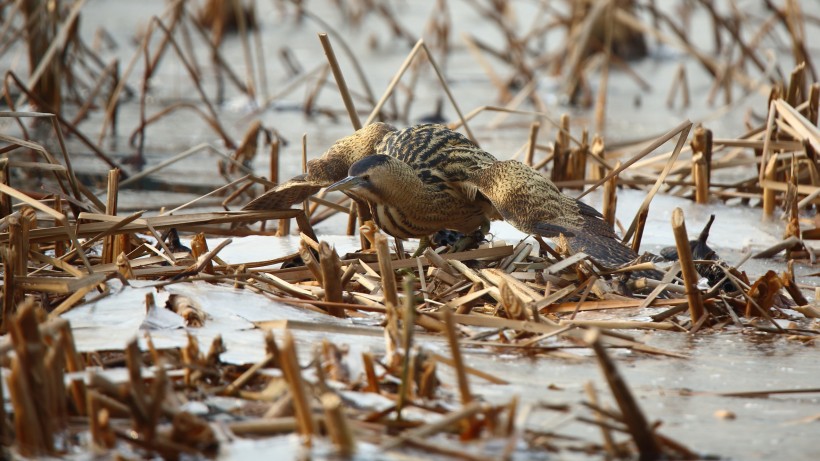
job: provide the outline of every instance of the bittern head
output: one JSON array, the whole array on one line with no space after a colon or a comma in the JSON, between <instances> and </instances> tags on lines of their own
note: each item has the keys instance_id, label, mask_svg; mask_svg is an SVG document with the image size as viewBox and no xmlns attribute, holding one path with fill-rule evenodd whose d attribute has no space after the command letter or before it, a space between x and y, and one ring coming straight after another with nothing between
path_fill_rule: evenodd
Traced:
<instances>
[{"instance_id":1,"label":"bittern head","mask_svg":"<svg viewBox=\"0 0 820 461\"><path fill-rule=\"evenodd\" d=\"M348 171L348 176L328 187L327 191L341 191L375 202L383 202L389 197L394 196L406 187L413 184L409 181L418 181L410 166L399 160L383 154L379 154L366 157L354 163Z\"/></svg>"}]
</instances>

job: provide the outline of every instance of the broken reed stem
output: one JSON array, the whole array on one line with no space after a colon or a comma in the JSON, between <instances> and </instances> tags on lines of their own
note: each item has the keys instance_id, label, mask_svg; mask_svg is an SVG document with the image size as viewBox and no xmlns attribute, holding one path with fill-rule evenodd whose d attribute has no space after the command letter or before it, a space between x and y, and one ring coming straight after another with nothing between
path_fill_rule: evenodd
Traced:
<instances>
[{"instance_id":1,"label":"broken reed stem","mask_svg":"<svg viewBox=\"0 0 820 461\"><path fill-rule=\"evenodd\" d=\"M703 156L699 155L693 158L693 164L692 171L695 184L695 202L698 204L707 204L709 199L709 183L707 173L707 169L705 160Z\"/></svg>"},{"instance_id":2,"label":"broken reed stem","mask_svg":"<svg viewBox=\"0 0 820 461\"><path fill-rule=\"evenodd\" d=\"M413 331L415 326L415 299L413 295L414 278L408 275L404 280L403 287L405 295L404 303L403 316L402 342L403 354L401 377L401 381L396 406L397 419L401 420L401 412L405 403L410 399L411 375L410 370L412 362Z\"/></svg>"},{"instance_id":3,"label":"broken reed stem","mask_svg":"<svg viewBox=\"0 0 820 461\"><path fill-rule=\"evenodd\" d=\"M119 169L111 169L108 173L108 181L105 213L114 217L117 213L119 185ZM116 239L116 235L110 235L103 238L102 261L103 264L109 264L115 262L114 243Z\"/></svg>"},{"instance_id":4,"label":"broken reed stem","mask_svg":"<svg viewBox=\"0 0 820 461\"><path fill-rule=\"evenodd\" d=\"M424 425L408 431L382 445L383 450L390 450L399 446L411 439L422 439L426 437L437 433L464 419L471 418L482 411L486 411L486 404L476 401L466 405L460 409L450 413L432 423Z\"/></svg>"},{"instance_id":5,"label":"broken reed stem","mask_svg":"<svg viewBox=\"0 0 820 461\"><path fill-rule=\"evenodd\" d=\"M367 384L365 391L376 393L379 393L379 388L378 379L375 371L373 354L369 352L362 352L363 367L365 371L365 375L367 380Z\"/></svg>"},{"instance_id":6,"label":"broken reed stem","mask_svg":"<svg viewBox=\"0 0 820 461\"><path fill-rule=\"evenodd\" d=\"M470 392L469 383L460 350L460 346L453 316L453 312L449 309L445 308L443 313L447 336L453 359L453 366L456 372L461 398L462 405L466 405L472 402L473 398Z\"/></svg>"},{"instance_id":7,"label":"broken reed stem","mask_svg":"<svg viewBox=\"0 0 820 461\"><path fill-rule=\"evenodd\" d=\"M689 310L692 323L696 323L704 314L704 308L700 290L697 287L699 277L694 264L684 219L683 211L679 208L675 208L673 212L671 221L679 259L688 301L689 301Z\"/></svg>"},{"instance_id":8,"label":"broken reed stem","mask_svg":"<svg viewBox=\"0 0 820 461\"><path fill-rule=\"evenodd\" d=\"M38 324L34 301L27 301L19 307L18 313L11 322L10 334L16 355L12 358L11 373L8 379L10 390L10 397L14 411L14 420L17 448L24 457L50 454L54 449L54 435L63 429L64 422L56 410L57 403L54 398L65 398L65 394L59 395L54 392L56 383L52 379L63 381L61 366L56 375L50 372L46 365L46 358L50 349L44 342Z\"/></svg>"},{"instance_id":9,"label":"broken reed stem","mask_svg":"<svg viewBox=\"0 0 820 461\"><path fill-rule=\"evenodd\" d=\"M340 456L347 457L351 456L355 451L355 440L349 424L343 410L342 401L340 397L333 393L329 392L322 395L320 399L325 413L326 426L332 440L337 449Z\"/></svg>"},{"instance_id":10,"label":"broken reed stem","mask_svg":"<svg viewBox=\"0 0 820 461\"><path fill-rule=\"evenodd\" d=\"M274 360L274 356L271 354L267 354L262 360L254 364L250 367L224 389L220 394L231 396L236 394L239 390L241 388L255 376L257 372L271 364Z\"/></svg>"},{"instance_id":11,"label":"broken reed stem","mask_svg":"<svg viewBox=\"0 0 820 461\"><path fill-rule=\"evenodd\" d=\"M280 154L281 141L278 135L274 135L274 136L270 143L269 160L269 180L276 184L279 184ZM285 218L279 220L278 223L276 235L282 237L290 234L290 219Z\"/></svg>"},{"instance_id":12,"label":"broken reed stem","mask_svg":"<svg viewBox=\"0 0 820 461\"><path fill-rule=\"evenodd\" d=\"M9 164L9 158L2 158L0 161L0 184L10 187ZM12 213L12 207L11 196L4 194L0 194L0 218L4 218Z\"/></svg>"},{"instance_id":13,"label":"broken reed stem","mask_svg":"<svg viewBox=\"0 0 820 461\"><path fill-rule=\"evenodd\" d=\"M677 135L680 134L684 141L688 135L689 129L692 124L689 120L685 121L653 141L652 143L630 159L620 167L614 169L604 177L588 188L576 198L580 199L602 185L608 180L650 153ZM678 158L674 154L673 158ZM676 149L679 153L679 148Z\"/></svg>"},{"instance_id":14,"label":"broken reed stem","mask_svg":"<svg viewBox=\"0 0 820 461\"><path fill-rule=\"evenodd\" d=\"M394 270L393 269L388 239L382 234L376 234L375 240L378 259L378 264L380 272L382 284L382 289L385 298L385 302L388 307L388 311L392 310L394 313L398 307L398 296Z\"/></svg>"},{"instance_id":15,"label":"broken reed stem","mask_svg":"<svg viewBox=\"0 0 820 461\"><path fill-rule=\"evenodd\" d=\"M294 338L289 330L285 330L283 344L280 350L282 360L281 367L287 381L290 392L292 397L300 433L305 439L305 444L310 446L312 437L315 432L315 426L312 414L310 403L308 399L309 395L302 377L301 371L298 360Z\"/></svg>"},{"instance_id":16,"label":"broken reed stem","mask_svg":"<svg viewBox=\"0 0 820 461\"><path fill-rule=\"evenodd\" d=\"M695 201L699 204L704 204L708 203L710 186L710 175L712 152L712 132L698 125L695 130L691 145L693 153L693 162L692 175L696 186L695 195Z\"/></svg>"},{"instance_id":17,"label":"broken reed stem","mask_svg":"<svg viewBox=\"0 0 820 461\"><path fill-rule=\"evenodd\" d=\"M763 220L771 220L774 214L776 203L776 190L772 188L764 187L763 192ZM769 182L772 182L776 180L776 171L777 157L773 155L769 160L764 169L763 178Z\"/></svg>"},{"instance_id":18,"label":"broken reed stem","mask_svg":"<svg viewBox=\"0 0 820 461\"><path fill-rule=\"evenodd\" d=\"M631 247L635 253L639 253L641 244L642 236L648 217L649 208L643 208L636 217L636 225Z\"/></svg>"},{"instance_id":19,"label":"broken reed stem","mask_svg":"<svg viewBox=\"0 0 820 461\"><path fill-rule=\"evenodd\" d=\"M327 33L319 33L318 35L332 72L333 74L354 129L358 130L363 127L357 113L350 93L329 39Z\"/></svg>"},{"instance_id":20,"label":"broken reed stem","mask_svg":"<svg viewBox=\"0 0 820 461\"><path fill-rule=\"evenodd\" d=\"M612 13L615 6L614 2L610 1L604 6L604 16L600 21L604 23L604 28L605 38L603 62L601 66L600 84L597 93L595 108L595 127L596 133L602 136L605 135L606 117L606 110L608 87L608 79L612 53L612 38L614 26L614 16Z\"/></svg>"},{"instance_id":21,"label":"broken reed stem","mask_svg":"<svg viewBox=\"0 0 820 461\"><path fill-rule=\"evenodd\" d=\"M608 355L600 339L600 330L594 329L586 334L585 339L595 353L604 376L619 407L625 423L639 451L641 460L650 460L661 459L662 452L650 425L626 383L613 362Z\"/></svg>"},{"instance_id":22,"label":"broken reed stem","mask_svg":"<svg viewBox=\"0 0 820 461\"><path fill-rule=\"evenodd\" d=\"M70 373L80 372L85 370L85 366L83 361L76 349L76 344L74 339L72 330L68 321L64 319L59 319L51 321L60 325L61 342L64 346L64 350L66 365L66 370ZM81 416L86 415L87 405L86 399L87 397L85 381L79 380L72 380L69 385L76 413Z\"/></svg>"},{"instance_id":23,"label":"broken reed stem","mask_svg":"<svg viewBox=\"0 0 820 461\"><path fill-rule=\"evenodd\" d=\"M330 302L343 302L343 293L341 264L339 256L333 248L326 242L322 241L319 248L319 262L321 273L321 278L325 294L325 301ZM339 307L327 307L328 313L336 317L345 318L346 314L344 309Z\"/></svg>"},{"instance_id":24,"label":"broken reed stem","mask_svg":"<svg viewBox=\"0 0 820 461\"><path fill-rule=\"evenodd\" d=\"M650 204L656 193L660 190L661 186L671 171L687 139L692 126L691 122L687 120L680 127L678 139L676 145L663 170L656 180L653 186L647 194L642 202L638 212L624 235L624 241L628 241L636 230L637 222L639 218L643 213L647 212ZM630 164L634 158L626 163Z\"/></svg>"},{"instance_id":25,"label":"broken reed stem","mask_svg":"<svg viewBox=\"0 0 820 461\"><path fill-rule=\"evenodd\" d=\"M526 154L524 163L529 166L533 165L534 158L534 154L536 149L537 143L537 138L540 127L540 122L536 121L531 124L529 136L529 141Z\"/></svg>"},{"instance_id":26,"label":"broken reed stem","mask_svg":"<svg viewBox=\"0 0 820 461\"><path fill-rule=\"evenodd\" d=\"M614 227L615 223L615 218L617 206L617 192L618 176L614 176L604 184L603 201L602 213L604 221L606 221L610 226ZM620 162L616 162L615 168L620 167Z\"/></svg>"}]
</instances>

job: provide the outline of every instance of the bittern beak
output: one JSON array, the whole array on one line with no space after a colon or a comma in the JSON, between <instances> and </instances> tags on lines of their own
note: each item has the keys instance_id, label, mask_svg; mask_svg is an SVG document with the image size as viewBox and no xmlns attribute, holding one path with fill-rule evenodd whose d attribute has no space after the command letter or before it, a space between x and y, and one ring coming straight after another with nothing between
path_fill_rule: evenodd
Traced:
<instances>
[{"instance_id":1,"label":"bittern beak","mask_svg":"<svg viewBox=\"0 0 820 461\"><path fill-rule=\"evenodd\" d=\"M329 186L326 190L327 192L338 191L344 191L352 189L360 186L363 182L362 178L355 176L347 176L347 177Z\"/></svg>"}]
</instances>

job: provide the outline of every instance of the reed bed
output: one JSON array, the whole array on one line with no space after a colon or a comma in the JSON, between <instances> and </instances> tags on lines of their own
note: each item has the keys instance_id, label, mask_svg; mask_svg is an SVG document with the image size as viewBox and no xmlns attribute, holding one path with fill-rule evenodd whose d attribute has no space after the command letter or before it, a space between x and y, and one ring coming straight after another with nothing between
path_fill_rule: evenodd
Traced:
<instances>
[{"instance_id":1,"label":"reed bed","mask_svg":"<svg viewBox=\"0 0 820 461\"><path fill-rule=\"evenodd\" d=\"M309 22L322 28L317 43L328 63L306 72L287 46L279 51L290 78L271 93L256 2L173 1L141 31L138 50L122 69L118 58L106 62L77 32L77 20L88 11L82 0L50 10L47 2L14 2L0 21L0 57L25 47L31 72L6 71L0 120L16 127L15 134L0 133L0 246L3 278L0 356L12 411L0 410L0 445L5 452L30 457L113 451L122 456L213 457L233 438L264 438L296 433L304 450L325 446L343 458L359 453L425 453L453 459L509 459L521 450L578 451L614 458L691 459L700 456L696 441L676 441L647 416L611 353L623 349L668 360L687 360L686 352L658 348L636 338L631 329L690 335L742 331L811 343L817 339L818 307L808 300L793 264L815 264L820 227L800 213L819 204L820 88L804 29L818 22L792 1L781 7L767 1L767 16L749 28L741 11L720 12L711 1L682 2L680 19L670 17L650 2L543 2L529 29L519 28L510 3L472 0L465 4L504 37L501 48L470 32L459 37L497 93L493 103L464 111L448 81L454 27L448 2L438 1L423 33L407 28L390 2L334 2L334 14L351 25L376 20L410 51L380 97L376 98L356 53L323 17L301 2L275 2L280 15L295 24ZM585 195L601 188L606 219L620 227L624 241L638 251L655 194L673 194L705 205L720 202L759 207L763 219L775 219L781 210L787 227L782 242L747 258L785 258L789 270L753 276L721 259L707 244L708 226L695 241L680 208L673 211L668 231L677 245L663 251L664 261L647 255L619 270L603 270L582 253L571 254L540 239L490 243L465 252L427 249L419 258L359 219L348 199L319 194L295 209L262 212L232 211L280 181L282 161L306 163L308 138L303 136L301 159L282 159L286 138L255 118L239 132L224 122L220 106L228 93L245 95L259 104L250 116L258 117L297 88L307 89L301 108L308 117L348 118L354 130L377 119L407 123L424 72L439 82L440 99L458 115L448 124L479 142L477 118L495 114L488 127L523 126L518 156L564 188ZM219 358L227 351L220 337L201 345L195 332L213 320L191 300L176 297L166 306L157 306L152 294L134 309L175 311L190 331L185 348L157 349L148 332L143 349L135 339L119 350L78 351L70 323L62 316L75 308L120 294L113 287L148 286L158 293L174 285L203 283L257 293L310 314L315 321L271 320L254 325L263 332L264 359L236 366ZM627 72L642 89L651 85L628 64L646 56L649 39L679 48L714 78L709 103L722 93L728 111L742 94L768 94L767 105L748 118L747 132L734 137L711 132L708 119L682 122L664 134L630 142L607 143L607 78L611 71ZM609 386L606 398L588 382L585 400L545 409L601 430L599 440L577 439L561 425L547 431L526 426L531 407L514 396L504 403L488 403L475 388L509 384L503 377L469 366L464 356L468 347L563 361L573 349L589 349ZM205 122L216 141L198 144L155 164L145 164L149 127L187 111ZM299 250L270 259L229 263L219 256L231 239L209 248L208 237L284 236L298 231ZM217 155L216 174L226 185L217 187L176 183L159 173L202 152ZM539 74L560 75L567 103L594 109L594 130L566 114L556 118L537 90ZM151 103L151 80L169 59L180 65L191 93L158 109ZM121 199L133 188L183 191L198 197L171 209L121 210ZM361 250L340 254L312 228L337 214L346 214L349 235L361 228ZM758 43L778 33L788 38L795 65L788 75L757 52ZM628 227L615 222L618 191L623 188L643 189L647 195ZM687 20L697 10L710 15L715 49L707 52L693 45ZM334 334L385 338L382 350L353 357ZM229 420L217 412L192 412L182 402L211 404L222 397L243 402ZM138 113L128 135L129 157L112 155L109 145L122 131L119 112ZM694 103L683 65L668 90L668 105ZM229 32L242 41L243 77L223 51ZM72 163L74 145L93 153L96 171L78 171ZM748 177L721 183L717 171L735 168L750 172ZM270 170L260 175L250 167L259 152L270 155ZM325 341L307 345L297 340L301 331L322 331ZM335 86L341 98L335 106L319 98L321 89ZM418 338L444 340L448 356L434 351ZM376 317L379 327L330 322ZM661 269L661 280L630 276L630 272ZM548 33L563 37L558 48L544 48ZM583 313L607 310L610 320L592 320ZM200 63L202 49L210 56L209 71ZM179 235L190 237L190 249L181 244ZM651 308L651 321L637 317Z\"/></svg>"}]
</instances>

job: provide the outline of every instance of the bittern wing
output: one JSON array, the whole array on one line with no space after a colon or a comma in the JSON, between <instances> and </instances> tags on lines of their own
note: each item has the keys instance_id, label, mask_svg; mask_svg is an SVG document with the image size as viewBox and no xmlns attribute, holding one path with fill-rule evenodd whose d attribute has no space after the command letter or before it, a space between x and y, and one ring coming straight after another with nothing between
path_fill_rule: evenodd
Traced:
<instances>
[{"instance_id":1,"label":"bittern wing","mask_svg":"<svg viewBox=\"0 0 820 461\"><path fill-rule=\"evenodd\" d=\"M242 210L285 210L291 208L292 205L302 202L328 184L320 183L306 179L306 175L299 175L279 185L256 198L243 207Z\"/></svg>"},{"instance_id":2,"label":"bittern wing","mask_svg":"<svg viewBox=\"0 0 820 461\"><path fill-rule=\"evenodd\" d=\"M574 252L583 251L605 266L616 267L630 262L638 256L634 251L620 242L612 228L594 208L563 193L546 177L527 165L516 160L496 162L472 173L469 180L476 185L479 193L485 196L505 220L523 232L553 238L564 235Z\"/></svg>"}]
</instances>

